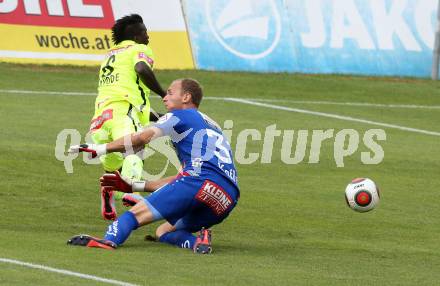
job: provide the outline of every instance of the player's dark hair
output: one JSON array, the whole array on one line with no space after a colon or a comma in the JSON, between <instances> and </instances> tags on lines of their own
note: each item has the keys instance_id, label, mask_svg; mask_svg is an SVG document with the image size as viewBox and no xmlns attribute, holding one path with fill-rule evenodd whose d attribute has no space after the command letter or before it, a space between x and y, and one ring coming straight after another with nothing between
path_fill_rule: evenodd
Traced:
<instances>
[{"instance_id":1,"label":"player's dark hair","mask_svg":"<svg viewBox=\"0 0 440 286\"><path fill-rule=\"evenodd\" d=\"M182 91L191 94L192 103L194 103L197 107L199 106L202 99L203 95L202 87L199 82L193 79L187 78L183 79L181 79Z\"/></svg>"},{"instance_id":2,"label":"player's dark hair","mask_svg":"<svg viewBox=\"0 0 440 286\"><path fill-rule=\"evenodd\" d=\"M112 40L115 45L125 40L133 40L135 36L139 31L138 28L139 24L143 24L143 20L141 16L137 14L131 14L118 19L115 23L112 28Z\"/></svg>"}]
</instances>

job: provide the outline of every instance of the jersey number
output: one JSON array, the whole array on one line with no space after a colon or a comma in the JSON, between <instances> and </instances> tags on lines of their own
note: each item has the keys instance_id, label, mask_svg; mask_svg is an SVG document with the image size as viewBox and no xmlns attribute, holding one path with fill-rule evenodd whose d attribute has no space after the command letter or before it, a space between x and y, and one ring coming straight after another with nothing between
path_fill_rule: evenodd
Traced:
<instances>
[{"instance_id":1,"label":"jersey number","mask_svg":"<svg viewBox=\"0 0 440 286\"><path fill-rule=\"evenodd\" d=\"M216 139L215 145L216 149L214 152L214 154L222 163L231 164L232 160L230 154L228 150L228 142L224 140L224 136L210 129L206 129L206 134L207 133L208 137Z\"/></svg>"},{"instance_id":2,"label":"jersey number","mask_svg":"<svg viewBox=\"0 0 440 286\"><path fill-rule=\"evenodd\" d=\"M115 55L113 55L109 57L105 66L101 69L102 73L102 77L106 77L110 76L113 72L114 71L114 67L110 65L113 64L115 61Z\"/></svg>"}]
</instances>

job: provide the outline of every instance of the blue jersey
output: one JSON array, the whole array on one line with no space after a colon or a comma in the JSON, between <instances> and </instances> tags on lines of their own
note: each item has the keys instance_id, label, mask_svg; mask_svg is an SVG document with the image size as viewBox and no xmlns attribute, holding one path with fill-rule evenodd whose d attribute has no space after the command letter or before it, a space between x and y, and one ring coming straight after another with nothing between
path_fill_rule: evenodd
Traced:
<instances>
[{"instance_id":1,"label":"blue jersey","mask_svg":"<svg viewBox=\"0 0 440 286\"><path fill-rule=\"evenodd\" d=\"M226 178L234 184L238 188L238 183L237 172L233 161L233 157L230 145L218 124L210 118L196 109L184 109L180 110L174 110L160 118L153 126L160 128L164 134L170 136L177 153L177 155L183 167L183 171L194 176L210 177L214 177L219 175Z\"/></svg>"}]
</instances>

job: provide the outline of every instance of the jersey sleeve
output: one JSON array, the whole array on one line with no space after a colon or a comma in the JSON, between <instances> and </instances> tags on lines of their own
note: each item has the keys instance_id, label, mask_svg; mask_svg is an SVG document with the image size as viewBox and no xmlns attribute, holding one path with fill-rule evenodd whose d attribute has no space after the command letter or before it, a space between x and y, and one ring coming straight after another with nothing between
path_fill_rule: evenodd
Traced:
<instances>
[{"instance_id":1,"label":"jersey sleeve","mask_svg":"<svg viewBox=\"0 0 440 286\"><path fill-rule=\"evenodd\" d=\"M135 64L139 62L144 62L152 69L153 69L154 63L154 56L151 48L145 45L139 44L135 46L133 58Z\"/></svg>"},{"instance_id":2,"label":"jersey sleeve","mask_svg":"<svg viewBox=\"0 0 440 286\"><path fill-rule=\"evenodd\" d=\"M162 130L163 134L169 136L175 129L180 121L179 118L172 113L166 113L166 114L159 118L157 122L152 125Z\"/></svg>"},{"instance_id":3,"label":"jersey sleeve","mask_svg":"<svg viewBox=\"0 0 440 286\"><path fill-rule=\"evenodd\" d=\"M151 125L158 128L162 131L164 136L169 136L173 142L178 142L182 140L186 135L192 131L192 128L187 128L184 118L178 114L170 112L161 117L157 122Z\"/></svg>"}]
</instances>

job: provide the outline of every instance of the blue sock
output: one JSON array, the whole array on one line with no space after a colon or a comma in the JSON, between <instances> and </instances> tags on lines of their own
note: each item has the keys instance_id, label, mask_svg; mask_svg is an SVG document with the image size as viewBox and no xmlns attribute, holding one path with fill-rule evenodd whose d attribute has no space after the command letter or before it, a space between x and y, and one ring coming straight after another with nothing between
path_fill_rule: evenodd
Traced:
<instances>
[{"instance_id":1,"label":"blue sock","mask_svg":"<svg viewBox=\"0 0 440 286\"><path fill-rule=\"evenodd\" d=\"M118 219L108 226L108 229L105 235L104 239L109 240L117 244L117 245L121 245L128 237L133 230L137 229L139 225L133 213L127 211L118 218Z\"/></svg>"},{"instance_id":2,"label":"blue sock","mask_svg":"<svg viewBox=\"0 0 440 286\"><path fill-rule=\"evenodd\" d=\"M193 249L194 245L196 241L196 237L189 232L182 230L176 230L176 231L163 234L159 239L160 242L171 244L177 246L181 248L186 248Z\"/></svg>"}]
</instances>

